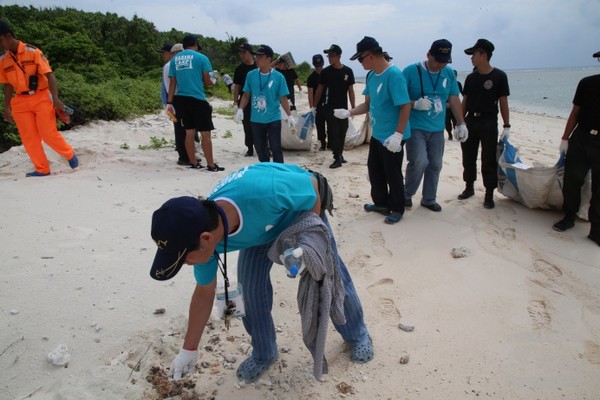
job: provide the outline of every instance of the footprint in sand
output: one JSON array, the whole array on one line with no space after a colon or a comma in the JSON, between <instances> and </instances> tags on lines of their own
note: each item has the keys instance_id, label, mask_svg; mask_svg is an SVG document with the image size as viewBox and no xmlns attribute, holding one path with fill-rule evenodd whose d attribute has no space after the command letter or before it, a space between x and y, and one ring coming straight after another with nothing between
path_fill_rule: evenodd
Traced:
<instances>
[{"instance_id":1,"label":"footprint in sand","mask_svg":"<svg viewBox=\"0 0 600 400\"><path fill-rule=\"evenodd\" d=\"M399 322L401 315L395 304L394 300L386 297L378 297L378 303L379 313L385 321L394 326ZM383 295L388 287L393 289L394 280L390 278L383 278L367 287L367 291L372 295L375 296Z\"/></svg>"},{"instance_id":2,"label":"footprint in sand","mask_svg":"<svg viewBox=\"0 0 600 400\"><path fill-rule=\"evenodd\" d=\"M586 350L584 354L583 355L589 362L596 365L600 365L600 345L594 342L590 341L585 341L585 346Z\"/></svg>"},{"instance_id":3,"label":"footprint in sand","mask_svg":"<svg viewBox=\"0 0 600 400\"><path fill-rule=\"evenodd\" d=\"M514 228L506 228L502 233L502 237L506 240L508 240L512 241L516 239L516 233Z\"/></svg>"},{"instance_id":4,"label":"footprint in sand","mask_svg":"<svg viewBox=\"0 0 600 400\"><path fill-rule=\"evenodd\" d=\"M560 278L563 274L560 268L553 264L543 259L539 258L534 260L533 265L535 271L543 274L547 276L548 278L553 279Z\"/></svg>"},{"instance_id":5,"label":"footprint in sand","mask_svg":"<svg viewBox=\"0 0 600 400\"><path fill-rule=\"evenodd\" d=\"M551 322L551 317L548 311L546 301L542 300L531 300L527 308L529 315L532 321L533 329L543 329L550 328Z\"/></svg>"}]
</instances>

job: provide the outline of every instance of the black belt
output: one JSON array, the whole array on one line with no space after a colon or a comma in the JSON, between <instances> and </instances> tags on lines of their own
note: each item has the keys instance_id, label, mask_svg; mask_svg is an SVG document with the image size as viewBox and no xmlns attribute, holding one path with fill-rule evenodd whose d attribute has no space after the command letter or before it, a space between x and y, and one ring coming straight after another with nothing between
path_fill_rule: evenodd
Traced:
<instances>
[{"instance_id":1,"label":"black belt","mask_svg":"<svg viewBox=\"0 0 600 400\"><path fill-rule=\"evenodd\" d=\"M32 91L34 90L30 91L26 91L19 93L22 95L32 95L36 93L36 91Z\"/></svg>"},{"instance_id":2,"label":"black belt","mask_svg":"<svg viewBox=\"0 0 600 400\"><path fill-rule=\"evenodd\" d=\"M469 116L476 117L474 118L489 117L494 117L498 114L494 113L475 112L469 112Z\"/></svg>"}]
</instances>

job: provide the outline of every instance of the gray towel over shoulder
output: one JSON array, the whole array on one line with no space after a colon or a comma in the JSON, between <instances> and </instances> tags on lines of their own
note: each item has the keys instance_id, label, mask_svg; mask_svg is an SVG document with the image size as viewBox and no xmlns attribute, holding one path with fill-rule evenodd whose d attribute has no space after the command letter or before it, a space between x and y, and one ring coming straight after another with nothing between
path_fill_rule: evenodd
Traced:
<instances>
[{"instance_id":1,"label":"gray towel over shoulder","mask_svg":"<svg viewBox=\"0 0 600 400\"><path fill-rule=\"evenodd\" d=\"M303 248L303 261L305 269L301 276L298 288L297 299L301 320L303 340L313 357L314 363L314 375L317 380L321 380L322 374L328 371L327 361L324 354L329 318L336 324L340 325L346 322L343 308L345 292L341 278L338 264L333 252L329 230L321 218L312 212L307 212L300 215L293 224L283 231L275 241L268 252L269 259L278 264L282 264L280 257L284 250L283 243L288 238L293 238L299 247Z\"/></svg>"}]
</instances>

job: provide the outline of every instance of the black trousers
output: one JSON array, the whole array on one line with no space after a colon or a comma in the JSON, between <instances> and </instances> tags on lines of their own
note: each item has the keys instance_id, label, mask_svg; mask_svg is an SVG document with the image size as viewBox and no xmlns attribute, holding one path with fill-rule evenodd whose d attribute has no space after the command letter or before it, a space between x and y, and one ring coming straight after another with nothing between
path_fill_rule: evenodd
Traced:
<instances>
[{"instance_id":1,"label":"black trousers","mask_svg":"<svg viewBox=\"0 0 600 400\"><path fill-rule=\"evenodd\" d=\"M497 186L497 161L496 150L498 142L498 131L497 116L468 117L468 115L466 121L469 134L467 141L461 144L462 152L463 180L468 184L472 184L477 179L477 158L479 150L479 145L481 142L481 172L485 189L495 189Z\"/></svg>"},{"instance_id":2,"label":"black trousers","mask_svg":"<svg viewBox=\"0 0 600 400\"><path fill-rule=\"evenodd\" d=\"M174 129L175 143L175 147L178 154L178 161L183 162L190 162L190 161L185 148L185 137L186 133L180 119L178 121L173 123Z\"/></svg>"},{"instance_id":3,"label":"black trousers","mask_svg":"<svg viewBox=\"0 0 600 400\"><path fill-rule=\"evenodd\" d=\"M600 230L600 134L594 135L590 134L590 129L586 129L582 127L577 127L569 139L569 144L566 157L565 169L563 185L563 209L566 215L574 218L580 207L581 199L581 190L585 177L591 168L592 174L592 194L588 217L593 229Z\"/></svg>"},{"instance_id":4,"label":"black trousers","mask_svg":"<svg viewBox=\"0 0 600 400\"><path fill-rule=\"evenodd\" d=\"M317 133L317 139L323 143L326 143L327 136L326 133L326 114L325 110L317 109L315 118L315 122Z\"/></svg>"},{"instance_id":5,"label":"black trousers","mask_svg":"<svg viewBox=\"0 0 600 400\"><path fill-rule=\"evenodd\" d=\"M242 122L244 133L245 138L244 143L250 151L252 150L254 145L252 129L250 118L251 118L251 108L249 103L246 108L242 111L244 112L244 117Z\"/></svg>"},{"instance_id":6,"label":"black trousers","mask_svg":"<svg viewBox=\"0 0 600 400\"><path fill-rule=\"evenodd\" d=\"M402 166L404 151L404 147L401 152L395 153L390 152L379 140L372 138L369 145L369 151L367 163L369 177L371 185L371 196L375 205L388 207L390 211L404 213L405 209L404 184L404 178L402 172Z\"/></svg>"},{"instance_id":7,"label":"black trousers","mask_svg":"<svg viewBox=\"0 0 600 400\"><path fill-rule=\"evenodd\" d=\"M332 110L327 116L327 135L329 139L330 146L335 160L340 160L343 152L346 135L348 128L349 123L347 119L340 119L334 116Z\"/></svg>"}]
</instances>

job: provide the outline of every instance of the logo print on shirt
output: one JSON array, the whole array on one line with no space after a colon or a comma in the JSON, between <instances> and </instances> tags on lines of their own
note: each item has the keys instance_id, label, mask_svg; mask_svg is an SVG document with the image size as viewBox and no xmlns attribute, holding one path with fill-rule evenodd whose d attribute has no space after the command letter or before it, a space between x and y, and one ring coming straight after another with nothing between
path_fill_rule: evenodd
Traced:
<instances>
[{"instance_id":1,"label":"logo print on shirt","mask_svg":"<svg viewBox=\"0 0 600 400\"><path fill-rule=\"evenodd\" d=\"M488 89L492 89L493 85L493 81L489 80L486 80L483 85L485 89L490 90Z\"/></svg>"},{"instance_id":2,"label":"logo print on shirt","mask_svg":"<svg viewBox=\"0 0 600 400\"><path fill-rule=\"evenodd\" d=\"M176 70L180 70L193 69L192 60L193 62L193 55L184 55L182 56L176 57L175 62Z\"/></svg>"},{"instance_id":3,"label":"logo print on shirt","mask_svg":"<svg viewBox=\"0 0 600 400\"><path fill-rule=\"evenodd\" d=\"M273 225L266 225L265 228L265 232L266 232L270 231L273 227Z\"/></svg>"},{"instance_id":4,"label":"logo print on shirt","mask_svg":"<svg viewBox=\"0 0 600 400\"><path fill-rule=\"evenodd\" d=\"M381 89L383 84L381 83L380 83L376 90L376 92L378 95Z\"/></svg>"}]
</instances>

